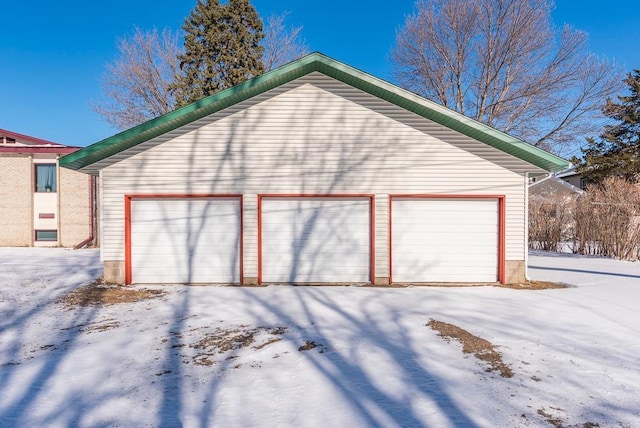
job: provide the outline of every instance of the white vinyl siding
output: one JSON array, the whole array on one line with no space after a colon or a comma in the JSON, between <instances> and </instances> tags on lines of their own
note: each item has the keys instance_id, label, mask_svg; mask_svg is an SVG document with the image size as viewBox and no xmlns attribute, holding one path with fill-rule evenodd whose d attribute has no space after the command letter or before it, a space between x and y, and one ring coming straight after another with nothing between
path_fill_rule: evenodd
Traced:
<instances>
[{"instance_id":1,"label":"white vinyl siding","mask_svg":"<svg viewBox=\"0 0 640 428\"><path fill-rule=\"evenodd\" d=\"M255 212L256 194L376 194L376 276L388 276L388 212L385 208L389 194L431 193L446 194L487 194L506 195L506 260L525 260L524 200L525 172L536 168L514 157L361 91L316 72L190 124L117 155L121 161L103 169L103 233L102 250L104 260L124 260L124 195L146 193L215 194L243 194L245 207L245 276L255 276L257 268L257 234Z\"/></svg>"},{"instance_id":2,"label":"white vinyl siding","mask_svg":"<svg viewBox=\"0 0 640 428\"><path fill-rule=\"evenodd\" d=\"M186 199L166 198L164 199L134 199L131 203L131 259L133 283L238 283L240 279L240 199Z\"/></svg>"},{"instance_id":3,"label":"white vinyl siding","mask_svg":"<svg viewBox=\"0 0 640 428\"><path fill-rule=\"evenodd\" d=\"M322 198L265 198L262 202L262 282L313 283L333 282L346 283L361 283L370 281L370 199Z\"/></svg>"},{"instance_id":4,"label":"white vinyl siding","mask_svg":"<svg viewBox=\"0 0 640 428\"><path fill-rule=\"evenodd\" d=\"M494 282L498 280L498 220L499 216L497 199L446 199L410 198L408 199L394 199L392 209L392 270L393 282L401 283L414 282Z\"/></svg>"}]
</instances>

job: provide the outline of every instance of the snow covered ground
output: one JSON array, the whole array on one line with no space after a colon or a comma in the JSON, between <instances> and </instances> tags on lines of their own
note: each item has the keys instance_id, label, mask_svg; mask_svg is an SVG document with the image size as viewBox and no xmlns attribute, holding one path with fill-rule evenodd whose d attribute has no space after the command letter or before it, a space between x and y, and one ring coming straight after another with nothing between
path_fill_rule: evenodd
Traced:
<instances>
[{"instance_id":1,"label":"snow covered ground","mask_svg":"<svg viewBox=\"0 0 640 428\"><path fill-rule=\"evenodd\" d=\"M572 288L535 291L489 287L455 288L424 287L400 288L270 286L259 288L165 286L166 295L153 299L100 307L65 307L56 300L65 293L89 282L101 274L97 250L33 249L0 249L0 426L92 426L351 427L359 426L510 427L547 426L604 427L640 427L640 264L596 258L536 253L530 257L530 277L573 284ZM515 374L510 378L501 377L499 372L486 372L487 365L470 354L463 354L459 343L445 341L426 325L430 319L451 323L491 342Z\"/></svg>"}]
</instances>

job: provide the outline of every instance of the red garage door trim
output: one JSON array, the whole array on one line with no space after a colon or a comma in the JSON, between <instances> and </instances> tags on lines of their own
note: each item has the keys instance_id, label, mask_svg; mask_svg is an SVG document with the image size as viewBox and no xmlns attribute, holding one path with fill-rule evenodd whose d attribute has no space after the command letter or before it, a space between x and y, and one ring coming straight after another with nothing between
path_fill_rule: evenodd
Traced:
<instances>
[{"instance_id":1,"label":"red garage door trim","mask_svg":"<svg viewBox=\"0 0 640 428\"><path fill-rule=\"evenodd\" d=\"M277 198L323 199L337 198L344 199L369 199L370 209L370 282L375 284L375 196L372 194L259 194L258 197L258 284L262 284L262 234L262 199L269 198L279 199Z\"/></svg>"},{"instance_id":2,"label":"red garage door trim","mask_svg":"<svg viewBox=\"0 0 640 428\"><path fill-rule=\"evenodd\" d=\"M239 271L240 284L244 284L243 277L243 243L244 239L243 216L243 199L241 194L133 194L124 196L125 210L125 282L127 285L132 284L132 268L131 245L131 204L132 200L156 199L210 199L214 198L227 199L238 199L239 203L240 217L239 221L240 227L240 240L239 244L240 250L239 264L240 272Z\"/></svg>"},{"instance_id":3,"label":"red garage door trim","mask_svg":"<svg viewBox=\"0 0 640 428\"><path fill-rule=\"evenodd\" d=\"M506 254L505 250L506 220L506 199L505 195L485 195L431 194L393 194L389 196L389 258L389 281L393 284L392 259L393 255L392 248L392 210L394 198L403 199L409 199L413 198L418 199L497 199L498 203L498 259L498 281L503 284L505 283L506 274L505 269L506 262L505 261Z\"/></svg>"}]
</instances>

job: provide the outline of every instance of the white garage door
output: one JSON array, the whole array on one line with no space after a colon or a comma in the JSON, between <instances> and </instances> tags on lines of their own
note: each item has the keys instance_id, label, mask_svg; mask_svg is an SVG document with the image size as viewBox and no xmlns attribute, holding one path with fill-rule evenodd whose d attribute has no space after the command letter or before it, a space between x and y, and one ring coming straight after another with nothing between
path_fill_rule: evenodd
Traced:
<instances>
[{"instance_id":1,"label":"white garage door","mask_svg":"<svg viewBox=\"0 0 640 428\"><path fill-rule=\"evenodd\" d=\"M399 198L392 201L392 278L394 282L495 282L498 278L498 220L499 216L497 199L441 199Z\"/></svg>"},{"instance_id":2,"label":"white garage door","mask_svg":"<svg viewBox=\"0 0 640 428\"><path fill-rule=\"evenodd\" d=\"M264 198L262 202L262 282L311 283L333 282L346 283L370 281L370 202L369 198L357 199L329 198Z\"/></svg>"},{"instance_id":3,"label":"white garage door","mask_svg":"<svg viewBox=\"0 0 640 428\"><path fill-rule=\"evenodd\" d=\"M234 283L240 281L240 198L166 198L164 199L134 199L131 203L131 274L133 283Z\"/></svg>"}]
</instances>

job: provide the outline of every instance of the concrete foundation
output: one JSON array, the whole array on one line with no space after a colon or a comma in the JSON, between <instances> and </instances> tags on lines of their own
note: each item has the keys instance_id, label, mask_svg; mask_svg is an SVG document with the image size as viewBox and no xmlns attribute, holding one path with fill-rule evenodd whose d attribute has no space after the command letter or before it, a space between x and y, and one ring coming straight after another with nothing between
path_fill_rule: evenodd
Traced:
<instances>
[{"instance_id":1,"label":"concrete foundation","mask_svg":"<svg viewBox=\"0 0 640 428\"><path fill-rule=\"evenodd\" d=\"M106 261L104 264L104 281L108 284L125 284L125 265L124 261ZM526 265L524 260L507 260L505 267L505 281L507 284L512 283L520 283L526 281L525 275L526 271ZM389 277L375 277L375 286L386 286L390 285ZM258 285L258 278L254 277L244 277L242 285L251 286Z\"/></svg>"},{"instance_id":2,"label":"concrete foundation","mask_svg":"<svg viewBox=\"0 0 640 428\"><path fill-rule=\"evenodd\" d=\"M104 261L104 282L107 284L114 284L123 285L125 282L125 261Z\"/></svg>"},{"instance_id":3,"label":"concrete foundation","mask_svg":"<svg viewBox=\"0 0 640 428\"><path fill-rule=\"evenodd\" d=\"M521 283L526 281L526 264L524 260L507 260L505 266L505 281L507 284L514 283Z\"/></svg>"}]
</instances>

